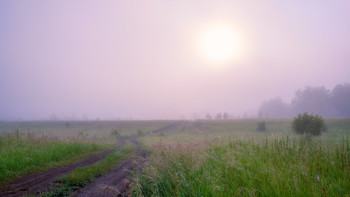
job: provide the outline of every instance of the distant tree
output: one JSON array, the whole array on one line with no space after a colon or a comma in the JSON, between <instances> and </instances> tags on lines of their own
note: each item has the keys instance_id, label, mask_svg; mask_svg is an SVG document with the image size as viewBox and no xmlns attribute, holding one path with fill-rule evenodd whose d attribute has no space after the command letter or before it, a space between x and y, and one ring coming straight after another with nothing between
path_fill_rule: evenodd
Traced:
<instances>
[{"instance_id":1,"label":"distant tree","mask_svg":"<svg viewBox=\"0 0 350 197\"><path fill-rule=\"evenodd\" d=\"M89 118L85 113L82 118L82 120L89 120Z\"/></svg>"},{"instance_id":2,"label":"distant tree","mask_svg":"<svg viewBox=\"0 0 350 197\"><path fill-rule=\"evenodd\" d=\"M193 113L192 116L194 120L200 119L200 117L197 113Z\"/></svg>"},{"instance_id":3,"label":"distant tree","mask_svg":"<svg viewBox=\"0 0 350 197\"><path fill-rule=\"evenodd\" d=\"M290 105L284 102L279 98L274 98L276 99L271 99L263 102L260 107L260 109L258 115L259 118L263 118L262 117L265 112L265 118L269 118L267 117L274 118L290 118L292 115L292 110Z\"/></svg>"},{"instance_id":4,"label":"distant tree","mask_svg":"<svg viewBox=\"0 0 350 197\"><path fill-rule=\"evenodd\" d=\"M319 114L326 117L331 117L335 115L335 111L333 106L331 102L331 95L329 91L324 87L307 87L302 90L298 90L295 95L294 99L292 101L292 105L294 109L297 113L303 113L305 112Z\"/></svg>"},{"instance_id":5,"label":"distant tree","mask_svg":"<svg viewBox=\"0 0 350 197\"><path fill-rule=\"evenodd\" d=\"M350 117L350 84L338 84L332 91L332 103L334 107L338 113L339 116L344 117Z\"/></svg>"},{"instance_id":6,"label":"distant tree","mask_svg":"<svg viewBox=\"0 0 350 197\"><path fill-rule=\"evenodd\" d=\"M220 113L218 113L215 118L218 120L222 119L222 114Z\"/></svg>"},{"instance_id":7,"label":"distant tree","mask_svg":"<svg viewBox=\"0 0 350 197\"><path fill-rule=\"evenodd\" d=\"M300 114L296 117L294 119L292 122L292 127L294 131L298 134L305 134L305 136L309 138L312 136L316 136L321 135L321 130L326 126L322 117L318 115L310 115L307 113L302 113L304 114Z\"/></svg>"},{"instance_id":8,"label":"distant tree","mask_svg":"<svg viewBox=\"0 0 350 197\"><path fill-rule=\"evenodd\" d=\"M247 112L244 112L243 115L244 116L241 118L246 119L248 118L248 116Z\"/></svg>"},{"instance_id":9,"label":"distant tree","mask_svg":"<svg viewBox=\"0 0 350 197\"><path fill-rule=\"evenodd\" d=\"M206 118L207 120L211 120L212 118L212 117L209 112L207 115L206 113Z\"/></svg>"},{"instance_id":10,"label":"distant tree","mask_svg":"<svg viewBox=\"0 0 350 197\"><path fill-rule=\"evenodd\" d=\"M263 120L262 122L258 122L257 127L257 131L266 131L266 124Z\"/></svg>"},{"instance_id":11,"label":"distant tree","mask_svg":"<svg viewBox=\"0 0 350 197\"><path fill-rule=\"evenodd\" d=\"M265 112L264 116L265 118L269 118L269 113L267 112Z\"/></svg>"},{"instance_id":12,"label":"distant tree","mask_svg":"<svg viewBox=\"0 0 350 197\"><path fill-rule=\"evenodd\" d=\"M225 111L223 114L223 119L226 119L224 120L228 119L228 115Z\"/></svg>"},{"instance_id":13,"label":"distant tree","mask_svg":"<svg viewBox=\"0 0 350 197\"><path fill-rule=\"evenodd\" d=\"M58 121L59 119L59 117L55 114L51 114L53 115L50 115L49 119L53 121Z\"/></svg>"}]
</instances>

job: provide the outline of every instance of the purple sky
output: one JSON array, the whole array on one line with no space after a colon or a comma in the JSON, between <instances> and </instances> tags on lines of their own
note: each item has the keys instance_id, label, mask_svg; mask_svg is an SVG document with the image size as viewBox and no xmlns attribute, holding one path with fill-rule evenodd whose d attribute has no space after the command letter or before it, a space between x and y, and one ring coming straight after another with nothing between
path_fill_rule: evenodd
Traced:
<instances>
[{"instance_id":1,"label":"purple sky","mask_svg":"<svg viewBox=\"0 0 350 197\"><path fill-rule=\"evenodd\" d=\"M24 1L2 0L0 4L0 119L43 119L55 114L61 117L84 116L95 119L127 118L142 119L177 118L183 115L191 119L194 113L201 115L226 111L231 114L255 113L262 101L279 96L287 102L291 100L296 90L308 85L313 86L324 86L331 90L336 84L350 81L350 1L217 1L120 1L116 0L106 1L67 0L53 1L36 0ZM207 66L205 60L198 58L198 49L196 41L202 30L217 22L231 25L244 38L244 54L239 60L228 62L226 66Z\"/></svg>"}]
</instances>

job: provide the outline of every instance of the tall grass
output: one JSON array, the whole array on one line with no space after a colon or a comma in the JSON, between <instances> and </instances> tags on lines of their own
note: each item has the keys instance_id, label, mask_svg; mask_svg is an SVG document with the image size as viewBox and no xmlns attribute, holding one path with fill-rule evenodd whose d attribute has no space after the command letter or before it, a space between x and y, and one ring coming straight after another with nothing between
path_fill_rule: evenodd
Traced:
<instances>
[{"instance_id":1,"label":"tall grass","mask_svg":"<svg viewBox=\"0 0 350 197\"><path fill-rule=\"evenodd\" d=\"M26 174L45 170L54 167L66 164L83 158L90 154L97 152L112 146L111 144L90 142L74 140L65 141L59 140L56 138L52 139L44 136L39 137L32 135L20 135L17 131L14 135L0 136L0 183L7 182Z\"/></svg>"},{"instance_id":2,"label":"tall grass","mask_svg":"<svg viewBox=\"0 0 350 197\"><path fill-rule=\"evenodd\" d=\"M319 139L311 142L284 137L277 139L266 139L258 142L253 140L245 141L213 141L206 143L166 146L158 145L152 149L153 151L143 172L136 173L132 183L132 191L134 196L335 196L350 195L350 144L348 138L344 138L337 143L330 146L324 144Z\"/></svg>"}]
</instances>

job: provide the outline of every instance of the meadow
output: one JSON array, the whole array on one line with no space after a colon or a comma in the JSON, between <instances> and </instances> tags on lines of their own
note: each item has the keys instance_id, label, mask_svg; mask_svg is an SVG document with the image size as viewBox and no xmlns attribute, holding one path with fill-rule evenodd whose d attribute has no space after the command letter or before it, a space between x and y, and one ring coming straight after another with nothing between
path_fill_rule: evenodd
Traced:
<instances>
[{"instance_id":1,"label":"meadow","mask_svg":"<svg viewBox=\"0 0 350 197\"><path fill-rule=\"evenodd\" d=\"M13 122L0 122L0 180L4 184L21 176L82 160L90 155L116 146L121 139L126 139L126 145L120 147L104 159L94 164L88 166L77 168L66 175L58 179L56 187L46 191L41 195L48 196L66 196L93 181L95 177L103 175L112 169L122 161L130 157L137 152L135 144L127 143L128 139L135 139L149 155L142 171L138 170L133 172L130 178L130 189L129 194L133 196L350 196L350 119L330 119L326 120L327 127L319 137L314 137L310 142L301 136L294 134L291 128L291 120L265 119L267 120L248 119L250 120L215 120L177 121L93 121ZM257 124L263 120L266 124L266 131L257 131Z\"/></svg>"},{"instance_id":2,"label":"meadow","mask_svg":"<svg viewBox=\"0 0 350 197\"><path fill-rule=\"evenodd\" d=\"M129 136L136 135L140 132L146 134L152 131L161 128L175 121L169 121L163 120L165 121L38 121L6 122L0 122L0 136L15 132L17 130L21 133L26 133L30 132L39 135L67 138L65 137L82 137L95 139L106 140L110 139L110 133L112 129L118 129L118 130L122 136Z\"/></svg>"},{"instance_id":3,"label":"meadow","mask_svg":"<svg viewBox=\"0 0 350 197\"><path fill-rule=\"evenodd\" d=\"M132 196L346 196L350 195L350 119L326 120L327 128L320 137L316 137L310 141L306 141L303 137L294 135L290 128L290 120L265 120L268 130L264 132L257 132L257 122L262 120L241 120L199 121L193 122L169 132L151 136L145 136L138 139L151 153L149 159L142 172L134 174L132 185Z\"/></svg>"},{"instance_id":4,"label":"meadow","mask_svg":"<svg viewBox=\"0 0 350 197\"><path fill-rule=\"evenodd\" d=\"M0 183L5 183L26 174L43 171L52 168L68 164L85 158L90 155L112 147L113 144L89 141L83 141L79 139L73 140L61 140L56 138L44 137L40 137L33 135L24 135L19 134L15 135L0 136Z\"/></svg>"},{"instance_id":5,"label":"meadow","mask_svg":"<svg viewBox=\"0 0 350 197\"><path fill-rule=\"evenodd\" d=\"M52 168L65 165L82 160L91 155L117 146L120 138L146 134L170 123L166 121L158 121L154 122L150 121L34 121L32 122L0 122L0 183L4 184L15 179L27 174L44 171ZM117 131L117 135L114 133L111 131Z\"/></svg>"}]
</instances>

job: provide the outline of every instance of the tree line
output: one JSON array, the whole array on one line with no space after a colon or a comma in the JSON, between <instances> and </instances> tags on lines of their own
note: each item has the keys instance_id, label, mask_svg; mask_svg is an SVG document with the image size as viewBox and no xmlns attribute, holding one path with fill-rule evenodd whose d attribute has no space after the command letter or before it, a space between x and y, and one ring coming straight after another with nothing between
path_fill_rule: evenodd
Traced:
<instances>
[{"instance_id":1,"label":"tree line","mask_svg":"<svg viewBox=\"0 0 350 197\"><path fill-rule=\"evenodd\" d=\"M336 85L331 91L322 86L320 87L314 87L308 86L302 89L297 90L294 97L290 103L285 102L278 98L267 100L262 103L259 110L258 115L259 118L290 118L298 114L306 112L312 114L317 114L327 118L335 118L350 117L350 84L348 83Z\"/></svg>"}]
</instances>

